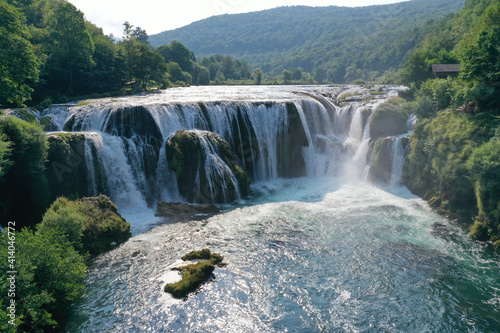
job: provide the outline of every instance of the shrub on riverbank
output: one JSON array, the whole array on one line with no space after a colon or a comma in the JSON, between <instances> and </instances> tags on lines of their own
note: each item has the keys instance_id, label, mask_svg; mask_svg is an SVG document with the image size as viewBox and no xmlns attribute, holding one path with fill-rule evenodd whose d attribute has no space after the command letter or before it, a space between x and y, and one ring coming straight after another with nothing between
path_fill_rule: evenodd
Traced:
<instances>
[{"instance_id":1,"label":"shrub on riverbank","mask_svg":"<svg viewBox=\"0 0 500 333\"><path fill-rule=\"evenodd\" d=\"M64 235L54 230L34 232L26 228L16 233L15 242L15 280L8 280L12 275L6 273L10 270L8 258L9 241L5 233L0 233L0 284L1 288L0 303L0 332L32 332L36 333L57 331L59 324L65 321L70 304L82 296L84 292L84 279L86 268L83 257L74 248ZM15 302L15 327L7 322L13 318L7 316L10 310L6 310L13 298ZM15 297L12 298L8 296L11 281L15 284Z\"/></svg>"},{"instance_id":2,"label":"shrub on riverbank","mask_svg":"<svg viewBox=\"0 0 500 333\"><path fill-rule=\"evenodd\" d=\"M79 252L83 254L97 255L111 249L116 245L120 244L127 240L131 235L130 230L130 224L122 218L113 202L107 196L101 195L97 197L84 198L74 201L70 201L63 197L57 199L47 211L44 216L42 221L37 227L39 231L59 231L70 241Z\"/></svg>"}]
</instances>

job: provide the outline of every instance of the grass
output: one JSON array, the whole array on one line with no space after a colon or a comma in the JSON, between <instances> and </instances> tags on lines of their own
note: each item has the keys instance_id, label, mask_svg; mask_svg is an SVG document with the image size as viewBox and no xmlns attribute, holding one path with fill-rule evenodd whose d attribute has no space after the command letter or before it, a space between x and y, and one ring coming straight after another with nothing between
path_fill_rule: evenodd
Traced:
<instances>
[{"instance_id":1,"label":"grass","mask_svg":"<svg viewBox=\"0 0 500 333\"><path fill-rule=\"evenodd\" d=\"M183 279L175 283L165 284L164 291L169 293L176 298L185 298L190 293L196 291L200 285L209 280L212 276L216 265L220 267L224 267L223 258L220 254L215 253L211 253L209 249L203 249L198 251L193 251L182 257L182 260L186 261L189 260L204 259L207 261L201 261L197 263L186 265L187 266L173 268L173 270L179 270Z\"/></svg>"}]
</instances>

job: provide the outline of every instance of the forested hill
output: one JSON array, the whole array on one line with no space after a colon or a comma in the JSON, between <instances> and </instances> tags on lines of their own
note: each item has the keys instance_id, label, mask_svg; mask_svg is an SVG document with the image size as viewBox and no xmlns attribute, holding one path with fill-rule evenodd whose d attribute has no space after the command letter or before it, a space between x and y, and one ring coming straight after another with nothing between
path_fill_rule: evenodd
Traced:
<instances>
[{"instance_id":1,"label":"forested hill","mask_svg":"<svg viewBox=\"0 0 500 333\"><path fill-rule=\"evenodd\" d=\"M196 22L184 27L150 36L150 42L155 46L169 43L174 40L180 41L200 57L217 53L229 55L247 60L250 64L272 74L279 74L281 70L293 67L301 67L308 72L322 66L329 74L329 79L334 82L342 81L347 66L354 65L361 69L383 72L391 67L399 67L408 51L412 49L426 33L419 30L429 19L441 17L448 13L460 10L463 6L464 0L413 0L395 4L352 8L348 7L308 7L304 6L284 7L244 14L220 15Z\"/></svg>"}]
</instances>

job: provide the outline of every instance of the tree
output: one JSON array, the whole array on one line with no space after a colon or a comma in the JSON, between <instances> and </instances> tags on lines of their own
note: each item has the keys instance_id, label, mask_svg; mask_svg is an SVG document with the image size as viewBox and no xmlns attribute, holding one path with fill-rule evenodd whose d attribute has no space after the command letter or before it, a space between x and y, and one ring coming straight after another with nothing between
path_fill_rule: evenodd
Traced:
<instances>
[{"instance_id":1,"label":"tree","mask_svg":"<svg viewBox=\"0 0 500 333\"><path fill-rule=\"evenodd\" d=\"M326 77L326 71L321 67L317 67L314 73L314 79L319 83L323 83Z\"/></svg>"},{"instance_id":2,"label":"tree","mask_svg":"<svg viewBox=\"0 0 500 333\"><path fill-rule=\"evenodd\" d=\"M462 61L463 65L462 72L462 77L469 82L474 80L483 82L489 86L498 86L500 82L500 3L489 7L485 13L482 21L480 25L480 29L476 32L472 43L464 46L462 53Z\"/></svg>"},{"instance_id":3,"label":"tree","mask_svg":"<svg viewBox=\"0 0 500 333\"><path fill-rule=\"evenodd\" d=\"M500 101L500 3L488 7L476 29L472 35L471 41L467 40L463 41L461 47L461 54L462 66L461 77L470 84L466 98L466 101L475 101L480 108L497 108Z\"/></svg>"},{"instance_id":4,"label":"tree","mask_svg":"<svg viewBox=\"0 0 500 333\"><path fill-rule=\"evenodd\" d=\"M167 68L163 58L160 54L156 52L151 50L147 44L140 43L139 48L139 52L137 61L137 65L134 72L134 75L141 83L142 88L145 90L149 81L154 81L158 84L162 86L166 85L166 79L165 75Z\"/></svg>"},{"instance_id":5,"label":"tree","mask_svg":"<svg viewBox=\"0 0 500 333\"><path fill-rule=\"evenodd\" d=\"M26 226L35 224L40 218L47 205L48 189L46 180L44 176L45 164L48 149L47 138L39 125L25 122L11 116L0 118L0 135L4 141L9 141L12 149L8 155L8 163L11 167L6 170L4 176L0 181L0 222L4 225L9 221L16 221L18 226Z\"/></svg>"},{"instance_id":6,"label":"tree","mask_svg":"<svg viewBox=\"0 0 500 333\"><path fill-rule=\"evenodd\" d=\"M133 37L139 42L143 44L149 44L147 31L139 27L136 27L132 32L132 37Z\"/></svg>"},{"instance_id":7,"label":"tree","mask_svg":"<svg viewBox=\"0 0 500 333\"><path fill-rule=\"evenodd\" d=\"M9 168L12 164L12 162L10 159L12 148L11 149L12 143L8 141L5 135L0 133L0 182L1 182L3 175L7 172Z\"/></svg>"},{"instance_id":8,"label":"tree","mask_svg":"<svg viewBox=\"0 0 500 333\"><path fill-rule=\"evenodd\" d=\"M263 73L261 69L259 68L258 68L254 70L252 75L253 75L254 78L257 85L261 85L262 81Z\"/></svg>"},{"instance_id":9,"label":"tree","mask_svg":"<svg viewBox=\"0 0 500 333\"><path fill-rule=\"evenodd\" d=\"M94 51L93 58L95 62L94 68L88 72L88 81L86 85L88 92L104 92L118 90L121 85L122 81L126 80L127 72L125 64L125 61L122 50L118 48L112 38L109 36L104 35L102 29L89 22L86 22L87 29L91 36L94 46Z\"/></svg>"},{"instance_id":10,"label":"tree","mask_svg":"<svg viewBox=\"0 0 500 333\"><path fill-rule=\"evenodd\" d=\"M292 79L292 74L291 72L287 70L283 70L282 72L283 80L284 78L284 83L285 85L289 83L288 82Z\"/></svg>"},{"instance_id":11,"label":"tree","mask_svg":"<svg viewBox=\"0 0 500 333\"><path fill-rule=\"evenodd\" d=\"M47 44L48 52L48 58L44 70L44 77L47 81L47 85L60 93L73 94L74 85L77 93L84 89L82 85L77 83L83 82L88 70L92 68L95 64L92 58L94 47L89 33L86 27L83 13L73 5L67 2L60 2L55 9L49 19L48 29L50 38Z\"/></svg>"},{"instance_id":12,"label":"tree","mask_svg":"<svg viewBox=\"0 0 500 333\"><path fill-rule=\"evenodd\" d=\"M133 25L132 25L127 21L123 23L124 29L123 41L121 43L125 51L125 60L128 73L128 80L131 81L133 80L134 67L136 66L136 62L139 54L140 43L136 39L133 34L134 33L133 29Z\"/></svg>"},{"instance_id":13,"label":"tree","mask_svg":"<svg viewBox=\"0 0 500 333\"><path fill-rule=\"evenodd\" d=\"M303 73L303 69L299 67L293 67L295 68L291 68L290 70L292 74L292 78L295 80L301 80L302 78Z\"/></svg>"},{"instance_id":14,"label":"tree","mask_svg":"<svg viewBox=\"0 0 500 333\"><path fill-rule=\"evenodd\" d=\"M208 68L205 67L198 64L199 63L194 63L193 66L192 79L192 83L198 85L208 85L210 82L210 74Z\"/></svg>"},{"instance_id":15,"label":"tree","mask_svg":"<svg viewBox=\"0 0 500 333\"><path fill-rule=\"evenodd\" d=\"M58 326L67 318L69 305L83 295L85 286L84 281L86 268L83 256L79 255L69 242L65 241L57 231L36 233L26 228L16 233L16 301L16 313L17 327L12 331L41 333L58 331ZM0 271L1 290L8 290L7 272L8 268L8 241L7 234L2 232L0 236ZM10 301L7 292L0 294L0 303L5 310ZM0 311L0 320L5 324L8 320L5 312Z\"/></svg>"},{"instance_id":16,"label":"tree","mask_svg":"<svg viewBox=\"0 0 500 333\"><path fill-rule=\"evenodd\" d=\"M191 73L192 71L192 64L195 59L194 53L187 48L181 43L175 40L169 45L163 45L158 47L157 50L163 57L167 63L170 62L176 62L180 66L183 71Z\"/></svg>"},{"instance_id":17,"label":"tree","mask_svg":"<svg viewBox=\"0 0 500 333\"><path fill-rule=\"evenodd\" d=\"M167 65L167 72L168 72L170 76L169 79L174 82L177 81L183 81L184 79L182 68L175 62L169 62Z\"/></svg>"},{"instance_id":18,"label":"tree","mask_svg":"<svg viewBox=\"0 0 500 333\"><path fill-rule=\"evenodd\" d=\"M23 17L16 8L10 5L4 0L0 0L0 106L24 106L24 101L29 100L33 90L29 85L38 81L39 72L38 68L39 64L39 60L34 53L34 46L26 39L27 33L22 23Z\"/></svg>"}]
</instances>

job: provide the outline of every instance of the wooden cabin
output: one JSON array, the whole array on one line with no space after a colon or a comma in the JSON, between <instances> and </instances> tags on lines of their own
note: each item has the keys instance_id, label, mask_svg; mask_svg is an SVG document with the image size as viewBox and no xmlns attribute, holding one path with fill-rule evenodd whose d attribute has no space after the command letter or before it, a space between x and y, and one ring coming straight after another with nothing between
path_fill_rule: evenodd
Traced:
<instances>
[{"instance_id":1,"label":"wooden cabin","mask_svg":"<svg viewBox=\"0 0 500 333\"><path fill-rule=\"evenodd\" d=\"M445 78L451 76L458 76L459 72L460 72L461 66L460 64L432 64L431 66L434 77L435 78Z\"/></svg>"}]
</instances>

